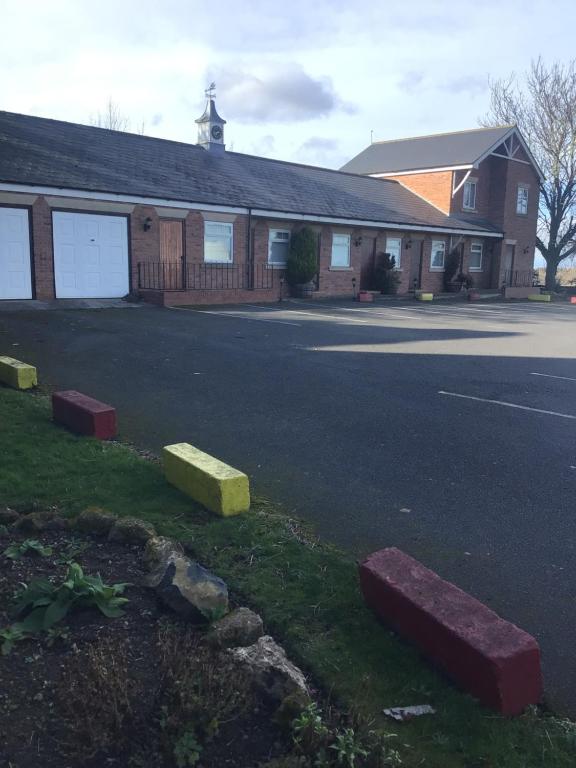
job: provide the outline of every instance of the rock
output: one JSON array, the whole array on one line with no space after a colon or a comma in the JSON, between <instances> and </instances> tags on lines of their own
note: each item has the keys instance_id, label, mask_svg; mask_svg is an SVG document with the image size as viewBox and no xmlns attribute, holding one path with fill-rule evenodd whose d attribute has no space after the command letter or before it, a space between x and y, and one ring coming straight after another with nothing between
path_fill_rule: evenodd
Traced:
<instances>
[{"instance_id":1,"label":"rock","mask_svg":"<svg viewBox=\"0 0 576 768\"><path fill-rule=\"evenodd\" d=\"M15 511L8 508L0 509L0 525L10 525L16 522L19 518L19 514Z\"/></svg>"},{"instance_id":2,"label":"rock","mask_svg":"<svg viewBox=\"0 0 576 768\"><path fill-rule=\"evenodd\" d=\"M89 507L80 513L76 520L76 527L83 532L98 535L107 535L117 520L117 516L98 507Z\"/></svg>"},{"instance_id":3,"label":"rock","mask_svg":"<svg viewBox=\"0 0 576 768\"><path fill-rule=\"evenodd\" d=\"M157 537L154 527L149 523L135 518L125 517L116 520L108 535L108 540L114 542L144 545L151 538Z\"/></svg>"},{"instance_id":4,"label":"rock","mask_svg":"<svg viewBox=\"0 0 576 768\"><path fill-rule=\"evenodd\" d=\"M43 511L41 512L35 512L25 515L19 516L13 524L13 529L25 533L37 533L48 530L66 530L71 526L68 520L59 516L55 511Z\"/></svg>"},{"instance_id":5,"label":"rock","mask_svg":"<svg viewBox=\"0 0 576 768\"><path fill-rule=\"evenodd\" d=\"M227 652L248 670L253 680L254 685L272 700L279 703L283 702L287 697L300 694L309 695L304 674L287 657L284 649L280 646L269 636L263 636L256 643L246 648L235 648Z\"/></svg>"},{"instance_id":6,"label":"rock","mask_svg":"<svg viewBox=\"0 0 576 768\"><path fill-rule=\"evenodd\" d=\"M247 608L241 606L213 624L208 634L208 640L212 646L221 649L225 649L237 647L244 647L252 645L263 635L263 622L260 616Z\"/></svg>"},{"instance_id":7,"label":"rock","mask_svg":"<svg viewBox=\"0 0 576 768\"><path fill-rule=\"evenodd\" d=\"M153 587L161 600L170 608L184 617L196 621L205 621L220 617L228 611L228 590L224 581L184 555L173 553L148 577L148 585Z\"/></svg>"},{"instance_id":8,"label":"rock","mask_svg":"<svg viewBox=\"0 0 576 768\"><path fill-rule=\"evenodd\" d=\"M165 537L156 536L147 540L143 556L144 563L148 570L153 570L166 561L172 553L182 555L184 551L181 544Z\"/></svg>"}]
</instances>

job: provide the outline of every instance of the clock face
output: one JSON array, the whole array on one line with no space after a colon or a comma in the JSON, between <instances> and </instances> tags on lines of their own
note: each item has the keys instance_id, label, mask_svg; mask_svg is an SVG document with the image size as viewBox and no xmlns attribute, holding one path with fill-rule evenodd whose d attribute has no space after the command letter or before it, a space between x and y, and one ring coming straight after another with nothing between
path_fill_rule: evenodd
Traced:
<instances>
[{"instance_id":1,"label":"clock face","mask_svg":"<svg viewBox=\"0 0 576 768\"><path fill-rule=\"evenodd\" d=\"M217 125L213 125L211 129L211 134L212 138L216 140L220 140L222 137L222 128Z\"/></svg>"}]
</instances>

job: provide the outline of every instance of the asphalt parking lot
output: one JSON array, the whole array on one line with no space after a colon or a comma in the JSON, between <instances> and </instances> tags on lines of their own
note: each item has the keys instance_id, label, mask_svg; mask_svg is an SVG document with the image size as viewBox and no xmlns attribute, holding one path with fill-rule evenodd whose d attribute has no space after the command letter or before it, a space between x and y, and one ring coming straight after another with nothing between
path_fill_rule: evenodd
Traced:
<instances>
[{"instance_id":1,"label":"asphalt parking lot","mask_svg":"<svg viewBox=\"0 0 576 768\"><path fill-rule=\"evenodd\" d=\"M313 522L322 536L360 555L385 546L397 545L532 633L541 642L548 700L562 711L576 715L576 657L573 652L576 629L576 512L576 306L523 304L427 305L402 303L369 305L335 301L318 303L288 302L276 305L164 309L158 308L0 312L0 352L37 364L44 384L79 389L118 406L123 436L155 451L171 442L188 441L250 473L255 489L283 503L290 511Z\"/></svg>"}]
</instances>

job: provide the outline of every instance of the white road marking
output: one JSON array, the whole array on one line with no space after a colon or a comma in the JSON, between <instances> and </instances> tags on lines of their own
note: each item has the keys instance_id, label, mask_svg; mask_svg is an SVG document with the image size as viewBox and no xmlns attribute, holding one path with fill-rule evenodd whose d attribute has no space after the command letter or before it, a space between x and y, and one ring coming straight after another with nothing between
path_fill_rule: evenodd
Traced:
<instances>
[{"instance_id":1,"label":"white road marking","mask_svg":"<svg viewBox=\"0 0 576 768\"><path fill-rule=\"evenodd\" d=\"M550 415L564 418L572 420L576 420L576 415L572 415L540 409L502 401L466 395L458 393L443 391L439 391L438 394L448 396L493 404L495 404L506 407Z\"/></svg>"},{"instance_id":2,"label":"white road marking","mask_svg":"<svg viewBox=\"0 0 576 768\"><path fill-rule=\"evenodd\" d=\"M554 375L539 373L533 372L529 375L532 375L542 377L572 381L576 382L576 378Z\"/></svg>"},{"instance_id":3,"label":"white road marking","mask_svg":"<svg viewBox=\"0 0 576 768\"><path fill-rule=\"evenodd\" d=\"M367 320L363 320L352 318L348 318L336 315L330 315L319 312L315 312L293 309L289 309L290 314L299 314L322 318L339 320L345 322L349 322L366 324L370 321Z\"/></svg>"},{"instance_id":4,"label":"white road marking","mask_svg":"<svg viewBox=\"0 0 576 768\"><path fill-rule=\"evenodd\" d=\"M368 314L387 318L392 317L402 319L408 316L406 315L393 314L399 308L394 308L391 312L385 308L378 309L356 308L342 307L335 305L328 305L324 304L318 309L332 309L347 312L352 312ZM417 312L417 309L406 308L409 311ZM294 304L298 305L298 302L291 302ZM416 314L415 318L420 319Z\"/></svg>"},{"instance_id":5,"label":"white road marking","mask_svg":"<svg viewBox=\"0 0 576 768\"><path fill-rule=\"evenodd\" d=\"M169 307L169 309L214 315L226 317L234 319L238 319L255 322L265 322L292 326L301 327L301 324L287 321L252 317L248 317L230 312L220 312L212 310L199 310L181 307Z\"/></svg>"}]
</instances>

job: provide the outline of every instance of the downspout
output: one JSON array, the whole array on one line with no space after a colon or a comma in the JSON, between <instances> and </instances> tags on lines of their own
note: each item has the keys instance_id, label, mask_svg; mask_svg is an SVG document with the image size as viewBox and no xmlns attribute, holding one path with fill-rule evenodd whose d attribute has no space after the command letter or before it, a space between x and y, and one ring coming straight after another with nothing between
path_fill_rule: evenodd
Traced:
<instances>
[{"instance_id":1,"label":"downspout","mask_svg":"<svg viewBox=\"0 0 576 768\"><path fill-rule=\"evenodd\" d=\"M251 239L252 221L252 209L250 206L248 209L247 229L246 238L246 261L248 276L248 288L253 291L254 288L254 279L252 257Z\"/></svg>"}]
</instances>

